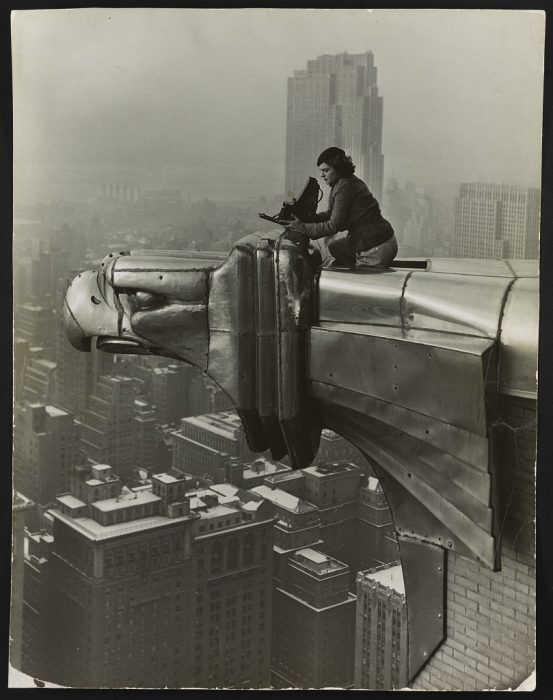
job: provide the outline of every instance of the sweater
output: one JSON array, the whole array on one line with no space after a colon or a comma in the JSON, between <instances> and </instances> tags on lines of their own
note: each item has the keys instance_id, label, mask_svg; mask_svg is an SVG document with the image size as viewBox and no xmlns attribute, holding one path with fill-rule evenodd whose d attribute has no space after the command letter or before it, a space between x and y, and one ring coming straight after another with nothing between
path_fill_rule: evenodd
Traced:
<instances>
[{"instance_id":1,"label":"sweater","mask_svg":"<svg viewBox=\"0 0 553 700\"><path fill-rule=\"evenodd\" d=\"M349 236L358 248L366 250L379 245L391 237L393 230L389 224L382 216L378 202L361 179L353 175L349 177L341 177L331 188L329 199L329 207L327 211L315 214L303 226L305 233L312 239L317 239L333 235L341 231L347 231Z\"/></svg>"}]
</instances>

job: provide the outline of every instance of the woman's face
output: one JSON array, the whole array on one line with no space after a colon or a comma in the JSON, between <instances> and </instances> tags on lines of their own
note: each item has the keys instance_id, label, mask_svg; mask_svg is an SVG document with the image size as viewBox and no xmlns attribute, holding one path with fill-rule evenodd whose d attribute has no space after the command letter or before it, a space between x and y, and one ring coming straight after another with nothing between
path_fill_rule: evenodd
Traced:
<instances>
[{"instance_id":1,"label":"woman's face","mask_svg":"<svg viewBox=\"0 0 553 700\"><path fill-rule=\"evenodd\" d=\"M324 162L320 166L321 177L327 185L332 186L339 180L339 176L335 169L330 165Z\"/></svg>"}]
</instances>

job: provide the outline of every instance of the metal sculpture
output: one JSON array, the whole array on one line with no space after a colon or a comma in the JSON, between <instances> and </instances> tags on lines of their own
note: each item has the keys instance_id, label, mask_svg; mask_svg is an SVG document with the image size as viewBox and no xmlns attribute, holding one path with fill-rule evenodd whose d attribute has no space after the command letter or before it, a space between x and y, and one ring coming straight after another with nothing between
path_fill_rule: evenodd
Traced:
<instances>
[{"instance_id":1,"label":"metal sculpture","mask_svg":"<svg viewBox=\"0 0 553 700\"><path fill-rule=\"evenodd\" d=\"M322 426L332 428L356 445L372 463L388 498L400 547L408 605L409 677L414 678L445 637L445 571L447 550L471 556L495 570L500 568L500 538L491 430L497 415L497 401L502 394L535 397L537 348L537 264L532 261L433 260L397 263L393 269L359 268L352 272L320 268L320 255L275 233L250 235L237 242L226 260L219 255L168 251L135 251L106 257L98 269L80 273L68 287L64 307L67 336L76 348L89 351L92 338L97 337L97 347L106 351L162 355L198 366L219 384L232 399L242 419L250 447L254 452L269 449L276 460L287 453L294 468L306 467L316 457Z\"/></svg>"}]
</instances>

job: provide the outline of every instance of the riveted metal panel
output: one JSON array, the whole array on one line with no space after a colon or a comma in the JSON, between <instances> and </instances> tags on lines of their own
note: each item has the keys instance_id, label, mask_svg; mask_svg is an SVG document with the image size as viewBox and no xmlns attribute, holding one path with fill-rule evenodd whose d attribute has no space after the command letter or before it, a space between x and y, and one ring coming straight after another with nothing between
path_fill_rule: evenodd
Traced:
<instances>
[{"instance_id":1,"label":"riveted metal panel","mask_svg":"<svg viewBox=\"0 0 553 700\"><path fill-rule=\"evenodd\" d=\"M445 616L446 554L440 547L401 538L398 538L406 593L408 624L409 681L413 680L445 638L446 634Z\"/></svg>"},{"instance_id":2,"label":"riveted metal panel","mask_svg":"<svg viewBox=\"0 0 553 700\"><path fill-rule=\"evenodd\" d=\"M364 453L367 459L369 459L385 493L392 513L396 533L400 536L432 544L468 557L474 558L474 552L461 541L454 532L437 519L435 515L411 494L409 490L391 476L389 472L375 461L374 457L369 453ZM354 439L350 440L355 444Z\"/></svg>"},{"instance_id":3,"label":"riveted metal panel","mask_svg":"<svg viewBox=\"0 0 553 700\"><path fill-rule=\"evenodd\" d=\"M195 305L176 303L171 303L157 309L132 314L130 321L131 331L126 333L123 337L137 337L141 339L145 339L150 346L163 349L168 354L205 370L207 366L208 336L207 309L205 305Z\"/></svg>"},{"instance_id":4,"label":"riveted metal panel","mask_svg":"<svg viewBox=\"0 0 553 700\"><path fill-rule=\"evenodd\" d=\"M511 282L511 278L457 275L451 274L431 274L416 271L409 277L404 294L405 323L407 327L428 329L452 333L463 333L486 336L490 338L496 337L505 294Z\"/></svg>"},{"instance_id":5,"label":"riveted metal panel","mask_svg":"<svg viewBox=\"0 0 553 700\"><path fill-rule=\"evenodd\" d=\"M312 381L310 390L313 397L338 406L340 405L380 420L395 428L424 441L443 453L446 452L464 463L475 467L471 471L475 492L482 489L487 493L487 475L489 456L489 446L487 438L461 429L438 418L427 416L412 410L353 391L330 385Z\"/></svg>"},{"instance_id":6,"label":"riveted metal panel","mask_svg":"<svg viewBox=\"0 0 553 700\"><path fill-rule=\"evenodd\" d=\"M511 289L506 302L501 326L500 381L500 392L508 394L517 395L535 399L537 390L537 369L539 314L538 306L539 300L538 279L524 278L515 281Z\"/></svg>"},{"instance_id":7,"label":"riveted metal panel","mask_svg":"<svg viewBox=\"0 0 553 700\"><path fill-rule=\"evenodd\" d=\"M207 267L212 266L214 267L227 261L227 254L221 251L203 251L181 250L172 250L132 249L128 254L132 256L151 256L165 258L182 258L196 261L196 264L200 264Z\"/></svg>"},{"instance_id":8,"label":"riveted metal panel","mask_svg":"<svg viewBox=\"0 0 553 700\"><path fill-rule=\"evenodd\" d=\"M472 499L459 500L460 488L447 486L447 480L425 481L417 472L423 471L408 451L402 452L398 447L398 436L365 417L342 408L326 406L323 415L323 423L351 441L367 456L378 463L383 470L409 494L407 509L403 509L404 500L394 504L394 521L398 532L403 523L419 539L446 545L456 550L458 540L476 557L493 568L496 562L496 543L491 532L492 518L484 528L473 521L475 506L481 515L486 510ZM432 515L432 520L424 517L418 526L424 528L418 531L414 525L411 499L415 499L423 510Z\"/></svg>"},{"instance_id":9,"label":"riveted metal panel","mask_svg":"<svg viewBox=\"0 0 553 700\"><path fill-rule=\"evenodd\" d=\"M116 289L139 291L144 291L161 296L165 296L189 302L207 302L207 285L209 270L200 266L197 261L192 261L181 259L158 258L153 256L147 256L134 258L130 256L123 256L114 260L110 266L111 282Z\"/></svg>"},{"instance_id":10,"label":"riveted metal panel","mask_svg":"<svg viewBox=\"0 0 553 700\"><path fill-rule=\"evenodd\" d=\"M345 274L322 269L319 282L319 308L318 315L320 321L331 321L389 325L402 326L401 302L402 292L406 280L411 273L403 270L392 270L372 272L368 269L354 274Z\"/></svg>"},{"instance_id":11,"label":"riveted metal panel","mask_svg":"<svg viewBox=\"0 0 553 700\"><path fill-rule=\"evenodd\" d=\"M494 376L490 352L493 341L458 336L459 348L470 348L470 352L436 346L437 335L417 333L417 342L396 336L382 338L382 328L379 337L359 332L347 332L343 329L325 330L318 327L311 330L309 375L312 380L359 392L441 420L464 430L485 436L487 431L485 407L485 381L488 376Z\"/></svg>"},{"instance_id":12,"label":"riveted metal panel","mask_svg":"<svg viewBox=\"0 0 553 700\"><path fill-rule=\"evenodd\" d=\"M314 264L319 258L312 259L307 249L281 238L277 243L275 249L276 330L278 411L279 420L292 466L299 468L309 466L318 451L321 428L318 412L312 403L307 390L307 339L312 317L313 301L312 297Z\"/></svg>"},{"instance_id":13,"label":"riveted metal panel","mask_svg":"<svg viewBox=\"0 0 553 700\"><path fill-rule=\"evenodd\" d=\"M209 305L209 350L208 373L229 395L239 410L247 411L256 407L256 354L254 276L255 272L255 237L247 237L234 247L226 263L212 272L210 280Z\"/></svg>"},{"instance_id":14,"label":"riveted metal panel","mask_svg":"<svg viewBox=\"0 0 553 700\"><path fill-rule=\"evenodd\" d=\"M533 277L537 278L539 275L539 267L538 260L516 260L510 259L506 261L517 277Z\"/></svg>"},{"instance_id":15,"label":"riveted metal panel","mask_svg":"<svg viewBox=\"0 0 553 700\"><path fill-rule=\"evenodd\" d=\"M433 258L428 261L427 271L431 273L452 273L457 275L461 275L493 277L504 277L511 278L515 276L512 268L506 260L450 258Z\"/></svg>"},{"instance_id":16,"label":"riveted metal panel","mask_svg":"<svg viewBox=\"0 0 553 700\"><path fill-rule=\"evenodd\" d=\"M276 417L277 413L276 359L276 318L273 249L275 241L263 239L258 241L256 252L256 310L255 314L257 339L257 405L260 416Z\"/></svg>"}]
</instances>

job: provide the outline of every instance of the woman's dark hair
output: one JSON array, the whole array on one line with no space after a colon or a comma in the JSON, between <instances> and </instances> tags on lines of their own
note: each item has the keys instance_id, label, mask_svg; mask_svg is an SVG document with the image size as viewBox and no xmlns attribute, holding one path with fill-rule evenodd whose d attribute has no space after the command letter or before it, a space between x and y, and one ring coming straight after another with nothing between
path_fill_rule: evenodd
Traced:
<instances>
[{"instance_id":1,"label":"woman's dark hair","mask_svg":"<svg viewBox=\"0 0 553 700\"><path fill-rule=\"evenodd\" d=\"M341 177L349 177L353 175L355 171L355 166L352 161L351 157L344 154L335 156L327 161L328 165L332 166L337 173Z\"/></svg>"},{"instance_id":2,"label":"woman's dark hair","mask_svg":"<svg viewBox=\"0 0 553 700\"><path fill-rule=\"evenodd\" d=\"M320 166L324 162L326 163L335 169L339 176L346 177L353 175L355 170L355 166L352 161L351 157L346 155L342 148L335 147L330 147L323 151L320 155L317 161L317 166Z\"/></svg>"}]
</instances>

